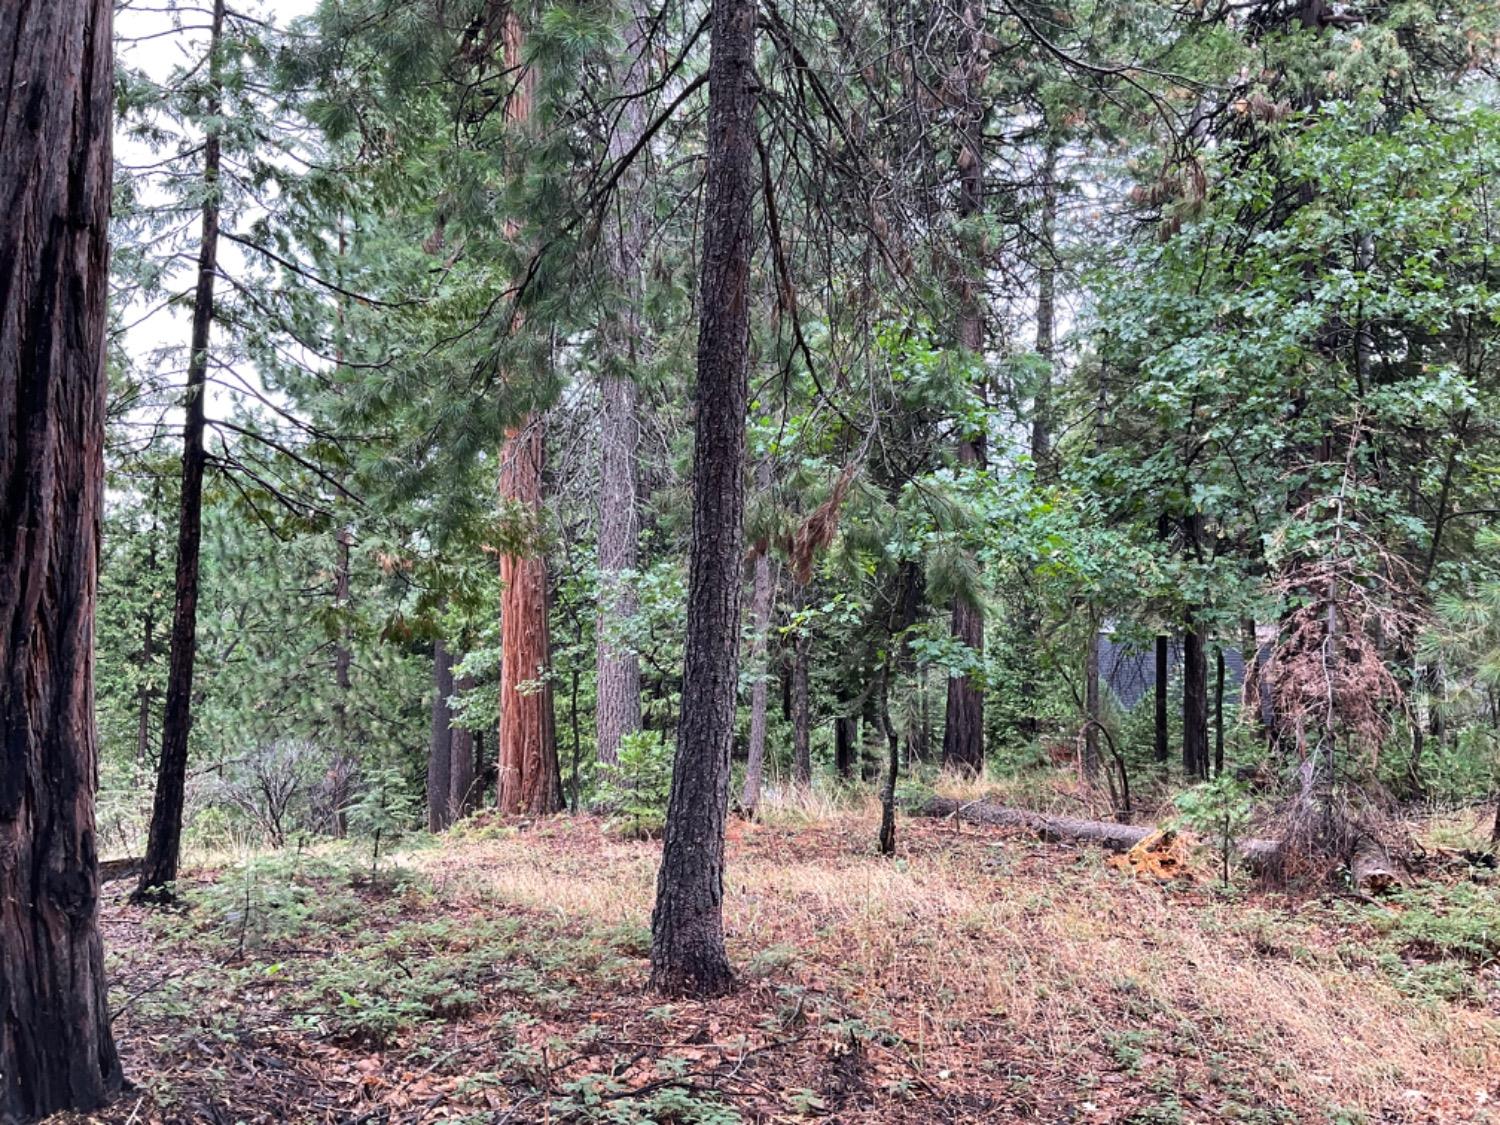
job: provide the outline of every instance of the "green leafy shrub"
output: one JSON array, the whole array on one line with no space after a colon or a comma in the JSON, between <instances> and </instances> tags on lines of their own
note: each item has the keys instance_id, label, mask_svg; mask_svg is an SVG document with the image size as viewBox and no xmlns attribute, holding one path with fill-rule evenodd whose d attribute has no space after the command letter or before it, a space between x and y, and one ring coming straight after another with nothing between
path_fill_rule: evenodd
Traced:
<instances>
[{"instance_id":1,"label":"green leafy shrub","mask_svg":"<svg viewBox=\"0 0 1500 1125\"><path fill-rule=\"evenodd\" d=\"M638 730L624 736L620 745L617 765L601 771L600 800L611 813L610 828L630 838L648 838L659 834L664 826L671 779L674 747L663 734Z\"/></svg>"}]
</instances>

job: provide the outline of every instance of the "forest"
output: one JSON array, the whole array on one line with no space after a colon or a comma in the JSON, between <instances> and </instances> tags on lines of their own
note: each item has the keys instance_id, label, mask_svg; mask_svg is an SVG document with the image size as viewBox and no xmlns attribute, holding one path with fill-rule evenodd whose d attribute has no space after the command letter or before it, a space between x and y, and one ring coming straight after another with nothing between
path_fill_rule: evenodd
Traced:
<instances>
[{"instance_id":1,"label":"forest","mask_svg":"<svg viewBox=\"0 0 1500 1125\"><path fill-rule=\"evenodd\" d=\"M0 1123L231 1123L1242 1122L1500 1122L1500 279L1500 4L1446 0L0 0L0 1063Z\"/></svg>"}]
</instances>

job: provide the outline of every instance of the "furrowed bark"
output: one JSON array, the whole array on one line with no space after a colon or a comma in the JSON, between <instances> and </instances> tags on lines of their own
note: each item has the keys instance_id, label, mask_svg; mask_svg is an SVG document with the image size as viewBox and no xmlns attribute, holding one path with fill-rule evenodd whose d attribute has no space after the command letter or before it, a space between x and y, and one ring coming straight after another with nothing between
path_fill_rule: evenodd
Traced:
<instances>
[{"instance_id":1,"label":"furrowed bark","mask_svg":"<svg viewBox=\"0 0 1500 1125\"><path fill-rule=\"evenodd\" d=\"M203 478L206 464L204 441L208 352L214 315L214 296L220 216L220 137L212 125L205 136L203 174L205 187L187 377L176 568L175 598L160 759L151 820L140 881L133 897L138 901L169 897L169 888L178 875L196 654L196 612L199 592ZM209 42L210 118L218 117L222 86L219 61L225 15L225 0L215 0Z\"/></svg>"},{"instance_id":2,"label":"furrowed bark","mask_svg":"<svg viewBox=\"0 0 1500 1125\"><path fill-rule=\"evenodd\" d=\"M452 658L443 642L439 639L433 646L433 696L427 775L427 827L429 832L438 833L449 827L453 820L450 805L453 732L448 701L453 692Z\"/></svg>"},{"instance_id":3,"label":"furrowed bark","mask_svg":"<svg viewBox=\"0 0 1500 1125\"><path fill-rule=\"evenodd\" d=\"M604 330L609 352L601 379L599 554L600 589L596 661L596 721L598 761L616 763L621 739L641 727L641 681L638 655L619 637L638 612L638 600L630 578L638 565L639 535L637 454L640 439L635 378L642 338L643 266L646 224L643 212L644 176L633 168L621 178L619 231L609 244L609 265L621 294L620 306ZM628 94L645 85L648 74L649 14L633 8L626 27L626 56L630 63L622 86ZM641 97L632 97L624 104L607 150L612 163L617 163L635 148L647 127L646 105Z\"/></svg>"},{"instance_id":4,"label":"furrowed bark","mask_svg":"<svg viewBox=\"0 0 1500 1125\"><path fill-rule=\"evenodd\" d=\"M99 891L94 796L98 776L92 657L103 476L106 318L113 84L112 5L106 0L51 0L47 3L0 3L0 72L8 77L9 96L0 100L0 195L7 210L0 224L0 1121L29 1120L63 1110L91 1111L106 1103L122 1082L107 1010L103 952L97 924Z\"/></svg>"},{"instance_id":5,"label":"furrowed bark","mask_svg":"<svg viewBox=\"0 0 1500 1125\"><path fill-rule=\"evenodd\" d=\"M753 245L754 154L757 81L753 70L756 0L714 0L711 11L708 128L695 412L693 513L682 708L652 925L651 985L659 991L705 996L726 993L734 983L724 943L722 911L724 839L737 687L743 537L745 424L748 399L750 262Z\"/></svg>"}]
</instances>

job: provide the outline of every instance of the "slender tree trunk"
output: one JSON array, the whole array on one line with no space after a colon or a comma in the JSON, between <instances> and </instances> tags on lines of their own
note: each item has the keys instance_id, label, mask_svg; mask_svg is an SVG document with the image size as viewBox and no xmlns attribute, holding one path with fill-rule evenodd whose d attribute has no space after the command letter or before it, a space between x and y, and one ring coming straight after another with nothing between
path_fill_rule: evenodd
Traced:
<instances>
[{"instance_id":1,"label":"slender tree trunk","mask_svg":"<svg viewBox=\"0 0 1500 1125\"><path fill-rule=\"evenodd\" d=\"M722 909L724 839L737 687L743 534L745 423L748 400L750 262L753 244L755 113L757 81L753 70L756 0L713 0L711 15L706 177L695 410L693 513L682 708L652 925L651 984L660 991L698 995L723 994L734 983L724 944Z\"/></svg>"},{"instance_id":2,"label":"slender tree trunk","mask_svg":"<svg viewBox=\"0 0 1500 1125\"><path fill-rule=\"evenodd\" d=\"M502 608L502 653L499 737L499 808L502 813L540 815L560 811L564 804L556 741L552 686L550 679L550 641L545 561L539 554L501 556ZM501 472L500 495L535 516L540 512L543 447L542 428L539 419L506 439Z\"/></svg>"},{"instance_id":3,"label":"slender tree trunk","mask_svg":"<svg viewBox=\"0 0 1500 1125\"><path fill-rule=\"evenodd\" d=\"M174 610L160 760L146 851L135 899L140 900L168 897L178 872L190 730L196 644L196 611L198 598L203 484L206 460L204 448L206 381L210 338L214 315L214 292L219 234L220 141L216 126L210 125L204 143L204 199L187 377ZM209 42L210 120L218 114L222 87L220 56L226 0L215 0Z\"/></svg>"},{"instance_id":4,"label":"slender tree trunk","mask_svg":"<svg viewBox=\"0 0 1500 1125\"><path fill-rule=\"evenodd\" d=\"M1154 654L1154 752L1156 761L1166 763L1170 757L1169 744L1169 695L1168 686L1170 678L1170 637L1166 634L1159 634L1155 637Z\"/></svg>"},{"instance_id":5,"label":"slender tree trunk","mask_svg":"<svg viewBox=\"0 0 1500 1125\"><path fill-rule=\"evenodd\" d=\"M476 806L477 787L476 734L469 729L450 725L449 809L451 821L456 821L474 810ZM452 693L461 695L473 689L474 683L471 676L460 676L455 679Z\"/></svg>"},{"instance_id":6,"label":"slender tree trunk","mask_svg":"<svg viewBox=\"0 0 1500 1125\"><path fill-rule=\"evenodd\" d=\"M810 747L811 729L810 672L811 638L806 628L800 627L794 642L793 662L791 680L791 719L793 731L793 775L795 784L802 787L810 785L812 776ZM805 586L797 585L795 603L800 609L807 605L807 592Z\"/></svg>"},{"instance_id":7,"label":"slender tree trunk","mask_svg":"<svg viewBox=\"0 0 1500 1125\"><path fill-rule=\"evenodd\" d=\"M751 715L746 772L741 797L741 805L748 815L753 815L759 804L763 776L767 726L768 692L768 677L767 652L775 588L768 548L763 545L756 555L752 591L752 630L751 665L754 675L751 693ZM757 465L756 480L757 488L763 493L769 492L771 484L771 466L768 458Z\"/></svg>"},{"instance_id":8,"label":"slender tree trunk","mask_svg":"<svg viewBox=\"0 0 1500 1125\"><path fill-rule=\"evenodd\" d=\"M141 657L142 681L138 690L138 713L136 757L138 765L143 768L149 757L150 741L150 721L154 695L149 686L150 663L154 657L155 634L153 613L148 608L142 615L142 653Z\"/></svg>"},{"instance_id":9,"label":"slender tree trunk","mask_svg":"<svg viewBox=\"0 0 1500 1125\"><path fill-rule=\"evenodd\" d=\"M1222 646L1216 646L1215 717L1215 734L1214 773L1216 777L1222 775L1224 767L1225 733L1224 720L1224 701L1226 669Z\"/></svg>"},{"instance_id":10,"label":"slender tree trunk","mask_svg":"<svg viewBox=\"0 0 1500 1125\"><path fill-rule=\"evenodd\" d=\"M1046 467L1051 455L1052 403L1052 370L1054 359L1056 272L1053 260L1054 250L1053 240L1057 203L1057 190L1055 181L1056 143L1048 142L1041 173L1042 203L1038 250L1042 257L1038 272L1037 315L1035 350L1042 363L1033 409L1031 444L1031 454L1038 471Z\"/></svg>"},{"instance_id":11,"label":"slender tree trunk","mask_svg":"<svg viewBox=\"0 0 1500 1125\"><path fill-rule=\"evenodd\" d=\"M435 833L446 830L452 823L451 804L453 743L449 697L453 694L452 657L440 638L433 646L433 695L427 774L427 831Z\"/></svg>"},{"instance_id":12,"label":"slender tree trunk","mask_svg":"<svg viewBox=\"0 0 1500 1125\"><path fill-rule=\"evenodd\" d=\"M878 836L878 847L881 855L891 855L895 853L896 839L895 816L895 797L900 765L899 738L890 717L889 700L889 663L881 668L877 702L877 715L886 740L886 770L881 792L881 818Z\"/></svg>"},{"instance_id":13,"label":"slender tree trunk","mask_svg":"<svg viewBox=\"0 0 1500 1125\"><path fill-rule=\"evenodd\" d=\"M631 576L638 564L639 540L637 457L639 438L636 379L642 337L643 265L646 231L643 175L633 168L622 179L620 197L621 215L618 234L609 245L610 268L620 292L620 306L605 329L609 354L601 381L601 481L598 540L600 588L596 667L596 710L597 756L602 763L617 762L620 738L641 728L641 691L639 657L621 635L639 610ZM649 14L633 9L626 28L626 57L629 61L623 87L628 96L646 84L648 70ZM615 163L624 160L645 133L648 118L643 97L631 97L625 102L609 143L609 158Z\"/></svg>"},{"instance_id":14,"label":"slender tree trunk","mask_svg":"<svg viewBox=\"0 0 1500 1125\"><path fill-rule=\"evenodd\" d=\"M1209 769L1208 740L1208 684L1207 659L1205 639L1200 633L1193 613L1189 609L1183 643L1183 762L1186 773L1191 777L1207 778Z\"/></svg>"},{"instance_id":15,"label":"slender tree trunk","mask_svg":"<svg viewBox=\"0 0 1500 1125\"><path fill-rule=\"evenodd\" d=\"M1099 725L1102 721L1100 686L1100 628L1091 611L1089 636L1085 654L1085 725L1082 764L1084 774L1091 782L1097 779L1100 772Z\"/></svg>"},{"instance_id":16,"label":"slender tree trunk","mask_svg":"<svg viewBox=\"0 0 1500 1125\"><path fill-rule=\"evenodd\" d=\"M99 889L94 801L97 772L92 655L103 474L105 352L113 83L112 6L107 0L51 0L47 3L0 3L0 73L6 74L10 96L0 100L0 196L7 208L0 226L0 1121L30 1120L56 1111L97 1109L120 1087L121 1073L107 1013L103 953L97 923Z\"/></svg>"},{"instance_id":17,"label":"slender tree trunk","mask_svg":"<svg viewBox=\"0 0 1500 1125\"><path fill-rule=\"evenodd\" d=\"M958 159L960 181L958 214L961 222L970 220L983 212L985 184L983 137L983 105L979 95L983 26L982 7L973 2L965 4L962 14L967 57L963 65L965 110ZM982 680L966 675L949 677L943 753L943 766L971 777L982 772L984 756L984 690ZM975 260L959 277L959 346L970 361L983 366L985 339L982 288L975 275L982 274L986 256L981 245L973 247ZM952 606L951 636L981 659L984 646L984 620L982 608L972 600L958 596ZM958 453L961 464L984 465L984 435L969 435L960 443Z\"/></svg>"}]
</instances>

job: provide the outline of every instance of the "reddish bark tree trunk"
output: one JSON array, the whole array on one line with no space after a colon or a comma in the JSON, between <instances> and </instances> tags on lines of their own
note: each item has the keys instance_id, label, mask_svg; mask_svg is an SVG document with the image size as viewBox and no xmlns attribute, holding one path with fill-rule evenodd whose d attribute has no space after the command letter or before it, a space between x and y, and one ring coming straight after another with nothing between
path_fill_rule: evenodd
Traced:
<instances>
[{"instance_id":1,"label":"reddish bark tree trunk","mask_svg":"<svg viewBox=\"0 0 1500 1125\"><path fill-rule=\"evenodd\" d=\"M499 809L502 813L540 815L560 811L564 804L556 743L552 685L550 681L550 645L546 565L539 553L524 556L502 555L500 566L502 587L502 653L498 763ZM541 511L543 429L539 417L531 417L524 426L506 437L499 488L502 498L535 515Z\"/></svg>"},{"instance_id":2,"label":"reddish bark tree trunk","mask_svg":"<svg viewBox=\"0 0 1500 1125\"><path fill-rule=\"evenodd\" d=\"M91 1111L105 1103L122 1082L107 1011L103 953L97 925L99 883L94 805L98 757L92 693L92 647L103 472L108 226L111 181L112 7L108 0L50 0L46 3L0 3L0 73L6 74L10 95L0 103L0 197L6 209L0 228L0 1121L26 1120L65 1110Z\"/></svg>"},{"instance_id":3,"label":"reddish bark tree trunk","mask_svg":"<svg viewBox=\"0 0 1500 1125\"><path fill-rule=\"evenodd\" d=\"M651 984L660 991L706 996L726 993L734 983L724 944L722 909L724 837L737 690L743 537L745 424L748 395L751 254L754 240L753 221L756 78L753 70L756 0L712 0L710 38L708 136L696 382L692 533L682 708L652 925Z\"/></svg>"},{"instance_id":4,"label":"reddish bark tree trunk","mask_svg":"<svg viewBox=\"0 0 1500 1125\"><path fill-rule=\"evenodd\" d=\"M431 724L427 776L427 827L430 832L437 833L449 827L453 821L451 798L452 727L448 699L453 693L452 658L442 640L437 640L433 649L433 680L434 696L431 709Z\"/></svg>"},{"instance_id":5,"label":"reddish bark tree trunk","mask_svg":"<svg viewBox=\"0 0 1500 1125\"><path fill-rule=\"evenodd\" d=\"M552 687L550 680L550 642L546 564L542 556L533 552L524 556L504 555L499 563L502 586L502 656L498 745L498 808L504 814L547 814L562 810L564 803L556 745ZM500 498L534 518L541 512L544 427L541 415L533 412L507 434L501 451ZM508 121L523 126L531 119L537 74L524 63L524 33L518 15L512 10L505 16L504 45L506 67L520 74L505 110ZM513 236L519 229L511 223Z\"/></svg>"},{"instance_id":6,"label":"reddish bark tree trunk","mask_svg":"<svg viewBox=\"0 0 1500 1125\"><path fill-rule=\"evenodd\" d=\"M214 314L214 291L219 233L220 140L216 128L210 127L204 141L204 198L187 376L174 609L160 759L150 827L140 880L133 897L137 901L166 898L178 872L188 757L196 644L196 607L198 602L203 482L206 460L204 448L206 379L209 343ZM219 58L225 12L225 0L215 0L209 43L210 118L218 113L221 87Z\"/></svg>"}]
</instances>

